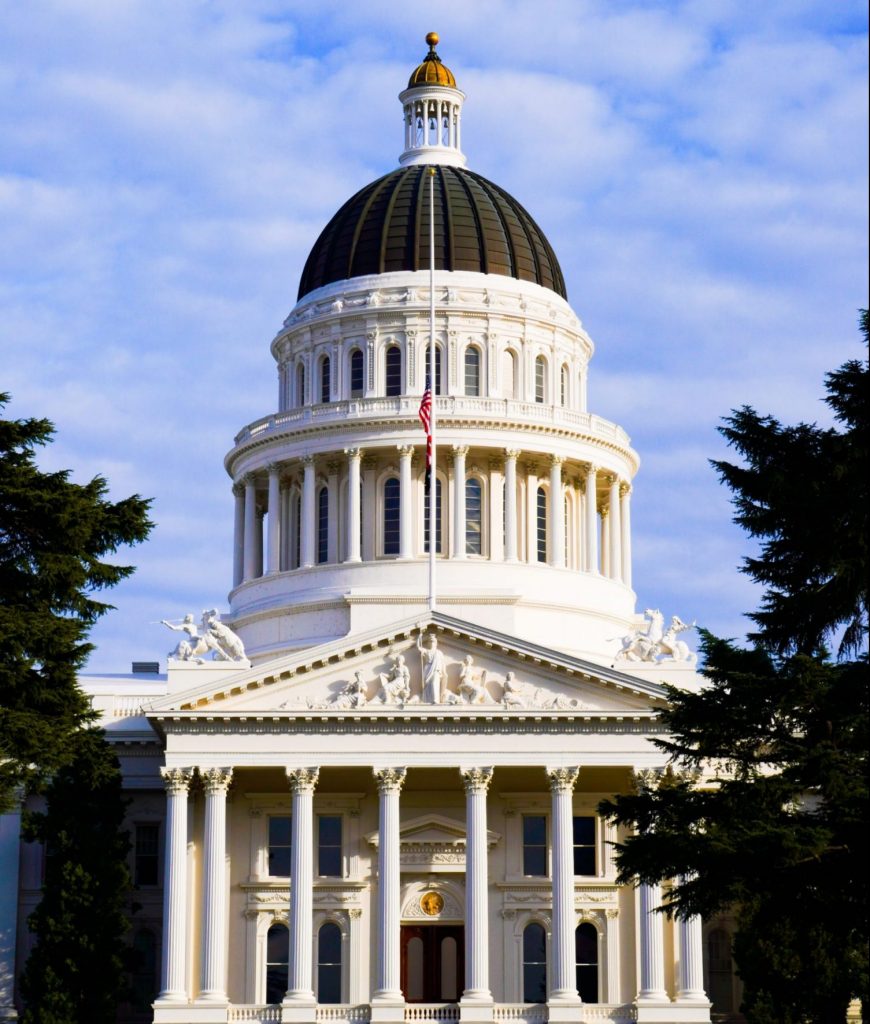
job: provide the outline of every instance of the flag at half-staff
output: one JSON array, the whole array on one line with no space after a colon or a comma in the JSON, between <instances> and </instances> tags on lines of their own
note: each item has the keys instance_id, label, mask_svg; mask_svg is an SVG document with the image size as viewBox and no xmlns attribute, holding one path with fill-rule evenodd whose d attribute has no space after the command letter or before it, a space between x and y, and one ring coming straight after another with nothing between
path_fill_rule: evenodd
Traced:
<instances>
[{"instance_id":1,"label":"flag at half-staff","mask_svg":"<svg viewBox=\"0 0 870 1024\"><path fill-rule=\"evenodd\" d=\"M425 475L424 479L425 493L429 493L430 485L432 458L432 437L431 428L432 398L430 377L427 373L425 389L420 404L418 415L426 433L426 452Z\"/></svg>"}]
</instances>

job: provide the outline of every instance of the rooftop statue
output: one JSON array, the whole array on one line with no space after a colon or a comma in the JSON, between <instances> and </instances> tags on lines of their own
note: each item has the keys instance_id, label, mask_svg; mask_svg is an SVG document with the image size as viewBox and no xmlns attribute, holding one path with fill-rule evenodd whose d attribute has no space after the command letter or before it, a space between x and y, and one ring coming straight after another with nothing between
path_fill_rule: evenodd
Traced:
<instances>
[{"instance_id":1,"label":"rooftop statue","mask_svg":"<svg viewBox=\"0 0 870 1024\"><path fill-rule=\"evenodd\" d=\"M694 627L694 623L686 623L677 615L673 615L667 628L664 627L664 616L660 610L646 609L644 613L646 621L634 627L633 632L622 638L622 646L616 655L615 661L623 660L633 662L657 663L661 661L673 661L691 665L695 663L696 656L684 641L677 639L678 634Z\"/></svg>"},{"instance_id":2,"label":"rooftop statue","mask_svg":"<svg viewBox=\"0 0 870 1024\"><path fill-rule=\"evenodd\" d=\"M212 655L214 661L245 661L246 657L243 642L227 625L222 622L216 609L203 611L199 627L192 613L188 613L179 625L166 620L161 620L162 624L174 631L186 634L186 639L181 639L173 651L169 652L168 657L172 660L204 665L207 655Z\"/></svg>"}]
</instances>

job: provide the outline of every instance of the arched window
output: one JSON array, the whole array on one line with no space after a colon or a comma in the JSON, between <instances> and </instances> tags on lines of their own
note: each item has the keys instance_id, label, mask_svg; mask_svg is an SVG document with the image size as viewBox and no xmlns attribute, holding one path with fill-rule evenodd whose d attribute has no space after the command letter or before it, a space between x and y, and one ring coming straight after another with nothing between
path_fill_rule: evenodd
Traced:
<instances>
[{"instance_id":1,"label":"arched window","mask_svg":"<svg viewBox=\"0 0 870 1024\"><path fill-rule=\"evenodd\" d=\"M563 407L568 405L569 375L569 370L567 364L563 364L561 371L560 398L560 403Z\"/></svg>"},{"instance_id":2,"label":"arched window","mask_svg":"<svg viewBox=\"0 0 870 1024\"><path fill-rule=\"evenodd\" d=\"M730 935L724 928L717 928L710 931L707 937L708 973L706 991L716 1013L726 1014L734 1012L733 969Z\"/></svg>"},{"instance_id":3,"label":"arched window","mask_svg":"<svg viewBox=\"0 0 870 1024\"><path fill-rule=\"evenodd\" d=\"M331 365L329 356L324 356L320 362L320 403L330 403L331 377Z\"/></svg>"},{"instance_id":4,"label":"arched window","mask_svg":"<svg viewBox=\"0 0 870 1024\"><path fill-rule=\"evenodd\" d=\"M523 933L523 1002L528 1003L545 1003L547 996L546 934L543 926L537 923L529 923Z\"/></svg>"},{"instance_id":5,"label":"arched window","mask_svg":"<svg viewBox=\"0 0 870 1024\"><path fill-rule=\"evenodd\" d=\"M465 350L464 365L464 383L465 395L478 397L481 393L480 378L481 362L480 351L477 347L469 345Z\"/></svg>"},{"instance_id":6,"label":"arched window","mask_svg":"<svg viewBox=\"0 0 870 1024\"><path fill-rule=\"evenodd\" d=\"M436 344L435 355L435 384L433 394L438 395L442 395L442 371L443 353L441 347ZM425 356L424 375L428 375L430 367L430 346L427 346Z\"/></svg>"},{"instance_id":7,"label":"arched window","mask_svg":"<svg viewBox=\"0 0 870 1024\"><path fill-rule=\"evenodd\" d=\"M535 401L538 403L544 403L546 399L546 376L547 366L546 359L542 356L538 356L535 361Z\"/></svg>"},{"instance_id":8,"label":"arched window","mask_svg":"<svg viewBox=\"0 0 870 1024\"><path fill-rule=\"evenodd\" d=\"M579 925L575 932L576 966L576 985L583 1003L595 1003L599 1002L598 983L598 932L594 925L587 922Z\"/></svg>"},{"instance_id":9,"label":"arched window","mask_svg":"<svg viewBox=\"0 0 870 1024\"><path fill-rule=\"evenodd\" d=\"M304 405L305 401L305 369L304 364L300 362L296 368L296 405L300 407Z\"/></svg>"},{"instance_id":10,"label":"arched window","mask_svg":"<svg viewBox=\"0 0 870 1024\"><path fill-rule=\"evenodd\" d=\"M398 478L392 477L387 479L384 485L383 541L383 555L398 555L400 551L400 518L401 514L400 501L400 482Z\"/></svg>"},{"instance_id":11,"label":"arched window","mask_svg":"<svg viewBox=\"0 0 870 1024\"><path fill-rule=\"evenodd\" d=\"M341 1004L342 940L340 928L335 923L327 922L320 929L318 935L317 994L318 1002L322 1004Z\"/></svg>"},{"instance_id":12,"label":"arched window","mask_svg":"<svg viewBox=\"0 0 870 1024\"><path fill-rule=\"evenodd\" d=\"M442 481L436 477L436 498L435 515L436 519L435 534L435 554L442 554ZM430 520L429 516L431 487L425 492L424 501L424 550L428 555L429 549L429 540Z\"/></svg>"},{"instance_id":13,"label":"arched window","mask_svg":"<svg viewBox=\"0 0 870 1024\"><path fill-rule=\"evenodd\" d=\"M510 350L505 350L502 359L502 372L503 376L502 393L505 398L512 399L517 399L517 387L516 358L514 353Z\"/></svg>"},{"instance_id":14,"label":"arched window","mask_svg":"<svg viewBox=\"0 0 870 1024\"><path fill-rule=\"evenodd\" d=\"M392 345L386 349L385 360L385 392L387 397L394 397L402 394L402 360L401 349L396 345Z\"/></svg>"},{"instance_id":15,"label":"arched window","mask_svg":"<svg viewBox=\"0 0 870 1024\"><path fill-rule=\"evenodd\" d=\"M266 1003L273 1004L282 1002L288 989L289 929L284 924L275 924L270 927L267 934L266 953Z\"/></svg>"},{"instance_id":16,"label":"arched window","mask_svg":"<svg viewBox=\"0 0 870 1024\"><path fill-rule=\"evenodd\" d=\"M482 555L482 488L480 482L474 478L470 478L466 481L465 494L466 528L466 536L465 541L467 554Z\"/></svg>"},{"instance_id":17,"label":"arched window","mask_svg":"<svg viewBox=\"0 0 870 1024\"><path fill-rule=\"evenodd\" d=\"M132 942L134 958L131 982L131 993L133 1006L138 1009L148 1009L158 993L157 974L157 945L155 933L149 929L136 930Z\"/></svg>"},{"instance_id":18,"label":"arched window","mask_svg":"<svg viewBox=\"0 0 870 1024\"><path fill-rule=\"evenodd\" d=\"M537 515L536 519L537 533L537 562L547 562L547 492L543 487L539 487L537 491Z\"/></svg>"},{"instance_id":19,"label":"arched window","mask_svg":"<svg viewBox=\"0 0 870 1024\"><path fill-rule=\"evenodd\" d=\"M350 397L361 397L364 393L364 357L361 349L356 348L351 352L350 363Z\"/></svg>"},{"instance_id":20,"label":"arched window","mask_svg":"<svg viewBox=\"0 0 870 1024\"><path fill-rule=\"evenodd\" d=\"M317 499L318 511L317 534L317 563L320 564L328 562L329 516L329 496L328 487L322 486L318 493Z\"/></svg>"}]
</instances>

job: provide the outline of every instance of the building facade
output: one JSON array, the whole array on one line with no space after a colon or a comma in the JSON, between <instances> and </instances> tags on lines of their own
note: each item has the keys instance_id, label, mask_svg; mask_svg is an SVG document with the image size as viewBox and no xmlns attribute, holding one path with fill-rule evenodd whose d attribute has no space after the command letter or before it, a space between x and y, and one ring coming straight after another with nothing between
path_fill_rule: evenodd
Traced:
<instances>
[{"instance_id":1,"label":"building facade","mask_svg":"<svg viewBox=\"0 0 870 1024\"><path fill-rule=\"evenodd\" d=\"M400 94L405 145L397 168L351 197L325 228L305 264L297 302L271 344L278 377L277 411L242 428L225 460L235 500L234 573L226 629L214 612L184 623L167 671L82 680L119 751L128 793L138 903L131 939L142 955L125 1020L180 1024L237 1022L469 1022L606 1021L705 1022L738 1006L727 921L670 922L658 913L660 888L617 886L613 844L622 837L595 812L598 802L662 770L659 715L666 702L662 682L699 686L680 620L651 609L637 615L631 568L631 483L640 462L622 428L588 411L587 384L593 344L570 305L556 255L529 213L504 190L468 169L461 148L463 94L429 38L429 51ZM29 948L25 919L39 897L40 850L19 844L15 814L3 820L2 859L19 897L3 907L2 1012L14 1016L13 979ZM434 480L425 486L425 435L418 414L433 342L437 365L432 387L437 427ZM437 556L437 596L433 610L428 588L429 543ZM430 225L434 239L434 338L430 326ZM429 501L435 502L435 536L430 538Z\"/></svg>"}]
</instances>

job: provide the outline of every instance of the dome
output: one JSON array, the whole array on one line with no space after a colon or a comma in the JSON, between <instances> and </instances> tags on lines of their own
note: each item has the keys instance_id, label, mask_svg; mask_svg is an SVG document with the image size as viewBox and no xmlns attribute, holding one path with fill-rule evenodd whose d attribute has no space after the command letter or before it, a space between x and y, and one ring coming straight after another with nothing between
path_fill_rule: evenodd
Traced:
<instances>
[{"instance_id":1,"label":"dome","mask_svg":"<svg viewBox=\"0 0 870 1024\"><path fill-rule=\"evenodd\" d=\"M456 81L452 72L442 62L435 49L439 39L437 33L431 32L426 37L426 41L429 45L430 49L423 61L415 70L409 78L408 88L420 86L441 86L456 88Z\"/></svg>"},{"instance_id":2,"label":"dome","mask_svg":"<svg viewBox=\"0 0 870 1024\"><path fill-rule=\"evenodd\" d=\"M435 269L495 274L535 283L567 298L564 280L557 258L545 235L524 208L503 189L477 174L461 167L436 166L434 180L435 230ZM365 187L343 205L322 232L309 255L301 277L298 299L321 286L354 277L391 272L429 270L429 207L426 165L413 165L393 171Z\"/></svg>"}]
</instances>

